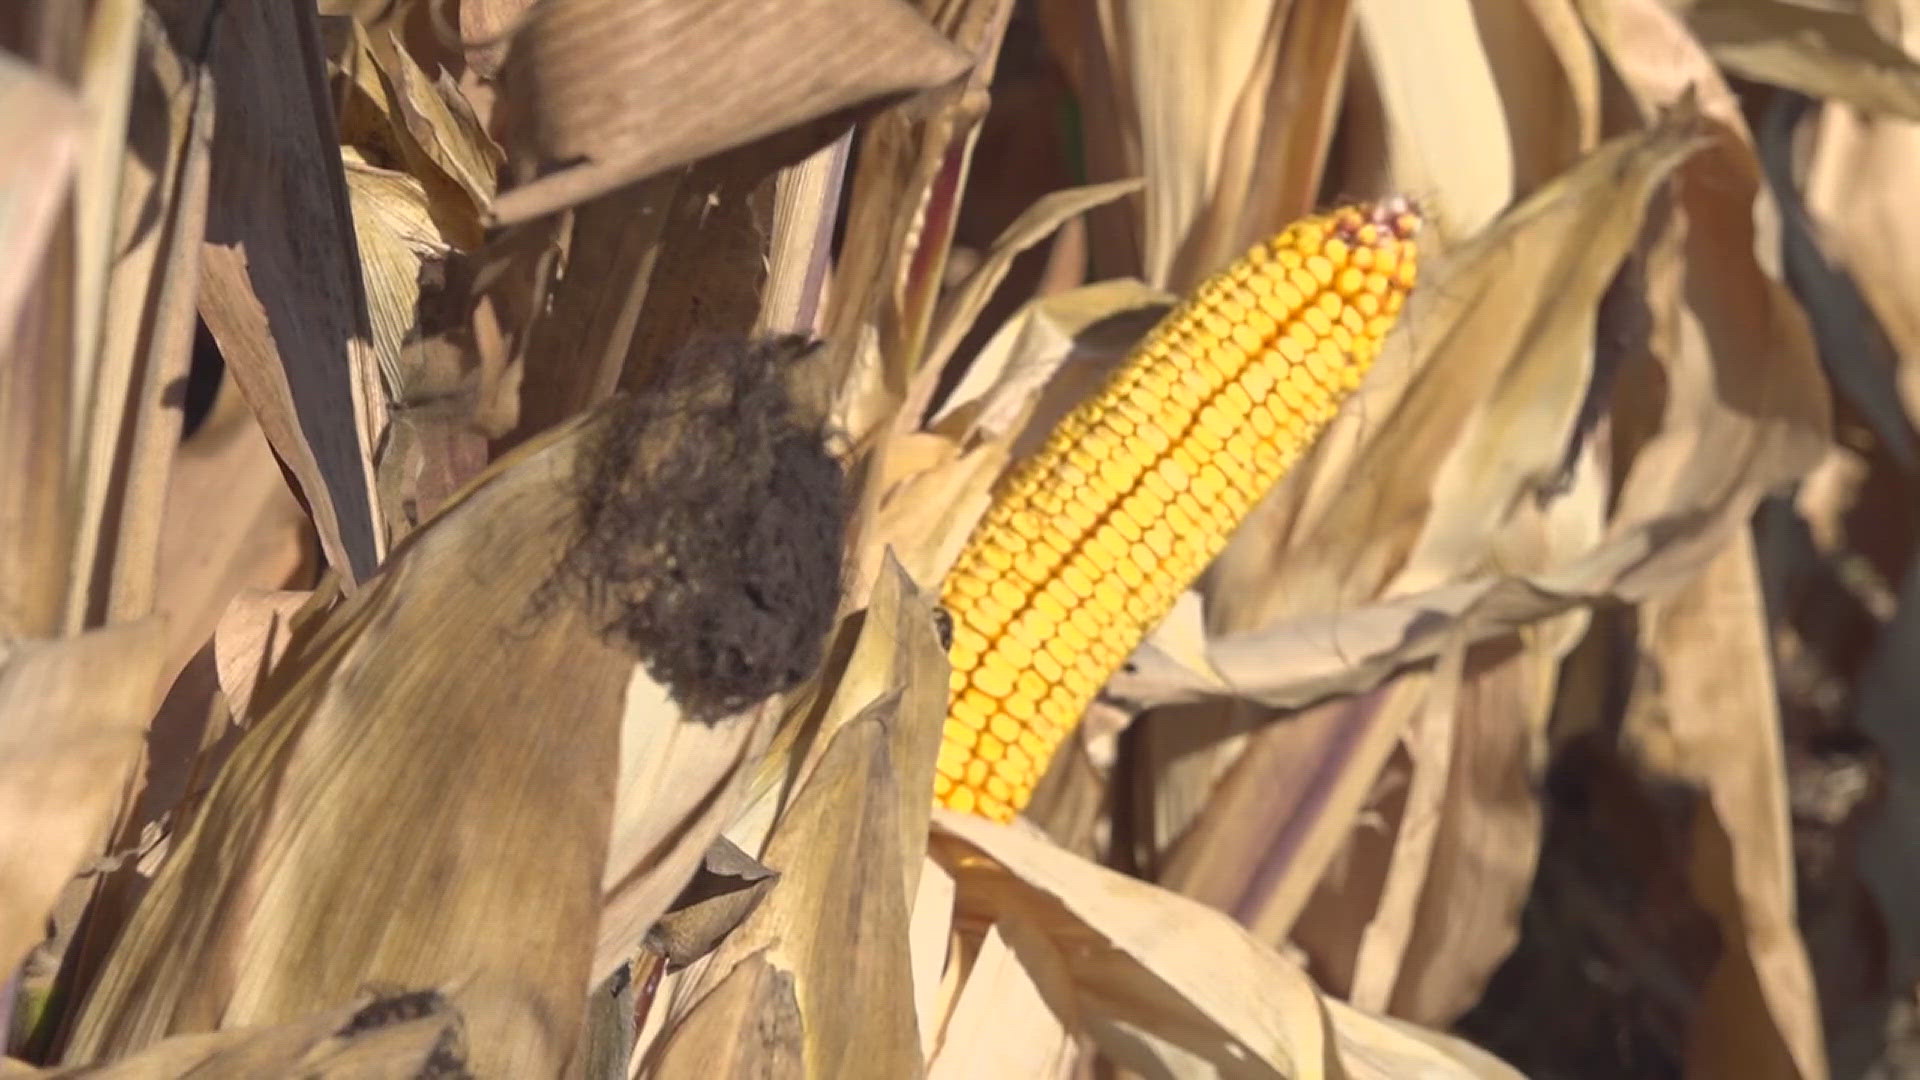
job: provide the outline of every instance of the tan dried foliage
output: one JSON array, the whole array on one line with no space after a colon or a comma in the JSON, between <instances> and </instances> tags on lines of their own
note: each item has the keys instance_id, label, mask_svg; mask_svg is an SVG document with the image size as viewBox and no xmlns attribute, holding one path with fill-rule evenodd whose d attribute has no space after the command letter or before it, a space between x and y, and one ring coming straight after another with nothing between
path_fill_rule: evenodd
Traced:
<instances>
[{"instance_id":1,"label":"tan dried foliage","mask_svg":"<svg viewBox=\"0 0 1920 1080\"><path fill-rule=\"evenodd\" d=\"M1920 644L1920 307L1911 178L1920 161L1920 7L1911 0L1231 0L1195 6L1134 0L20 0L0 28L0 584L0 927L9 1076L933 1076L1515 1077L1526 1074L1891 1075L1917 1048L1920 773L1913 652ZM1425 208L1421 280L1380 361L1332 427L1109 685L1013 827L933 811L928 800L949 690L939 584L1004 473L1109 372L1187 287L1310 207L1400 191ZM729 716L698 721L604 606L618 575L574 562L609 431L640 446L723 447L725 431L621 427L622 404L669 392L681 346L783 332L825 340L768 381L846 468L839 579L788 580L751 603L824 596L820 660ZM701 610L673 638L710 641Z\"/></svg>"}]
</instances>

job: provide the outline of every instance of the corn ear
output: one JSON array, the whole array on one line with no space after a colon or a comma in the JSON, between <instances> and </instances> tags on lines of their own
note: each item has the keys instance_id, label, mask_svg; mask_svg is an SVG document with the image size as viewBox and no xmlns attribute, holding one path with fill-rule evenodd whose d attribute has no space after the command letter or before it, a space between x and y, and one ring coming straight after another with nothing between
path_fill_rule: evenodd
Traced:
<instances>
[{"instance_id":1,"label":"corn ear","mask_svg":"<svg viewBox=\"0 0 1920 1080\"><path fill-rule=\"evenodd\" d=\"M1007 473L943 585L942 600L953 621L949 707L935 779L935 804L1005 822L1021 811L1059 746L1106 681L1222 548L1245 516L1314 442L1368 371L1415 281L1420 212L1404 197L1342 207L1297 221L1204 283L1147 335L1101 390L1065 417L1038 451Z\"/></svg>"}]
</instances>

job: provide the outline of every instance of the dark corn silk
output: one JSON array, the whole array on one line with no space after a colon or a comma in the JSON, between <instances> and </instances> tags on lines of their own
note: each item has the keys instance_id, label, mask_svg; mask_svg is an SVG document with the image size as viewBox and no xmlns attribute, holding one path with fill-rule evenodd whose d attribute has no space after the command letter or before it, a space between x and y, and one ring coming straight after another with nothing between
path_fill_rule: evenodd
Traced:
<instances>
[{"instance_id":1,"label":"dark corn silk","mask_svg":"<svg viewBox=\"0 0 1920 1080\"><path fill-rule=\"evenodd\" d=\"M1401 197L1305 217L1202 284L1145 337L1101 391L1064 418L1041 449L1007 473L943 586L943 604L953 617L949 711L935 781L935 804L1005 822L1021 811L1059 746L1107 680L1219 552L1245 516L1315 441L1370 368L1415 281L1419 212Z\"/></svg>"}]
</instances>

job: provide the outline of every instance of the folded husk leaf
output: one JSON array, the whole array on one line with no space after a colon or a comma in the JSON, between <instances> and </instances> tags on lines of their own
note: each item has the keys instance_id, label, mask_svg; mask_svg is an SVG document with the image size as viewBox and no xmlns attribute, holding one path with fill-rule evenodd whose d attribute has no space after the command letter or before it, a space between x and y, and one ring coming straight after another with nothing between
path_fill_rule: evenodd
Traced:
<instances>
[{"instance_id":1,"label":"folded husk leaf","mask_svg":"<svg viewBox=\"0 0 1920 1080\"><path fill-rule=\"evenodd\" d=\"M493 205L494 224L512 224L596 197L625 184L811 120L879 99L944 83L965 71L966 58L902 0L805 0L774 5L758 0L563 0L539 5L517 34L504 71L509 102L525 127L529 160L568 166L505 190Z\"/></svg>"}]
</instances>

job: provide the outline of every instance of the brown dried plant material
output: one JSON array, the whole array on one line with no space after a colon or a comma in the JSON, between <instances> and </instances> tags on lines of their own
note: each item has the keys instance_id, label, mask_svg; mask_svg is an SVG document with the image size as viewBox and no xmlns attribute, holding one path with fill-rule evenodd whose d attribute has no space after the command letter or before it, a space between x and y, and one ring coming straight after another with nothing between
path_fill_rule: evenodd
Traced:
<instances>
[{"instance_id":1,"label":"brown dried plant material","mask_svg":"<svg viewBox=\"0 0 1920 1080\"><path fill-rule=\"evenodd\" d=\"M1130 0L1101 0L1098 4L1048 4L1056 49L1072 57L1068 64L1087 112L1088 163L1095 178L1145 177L1148 186L1121 214L1106 210L1093 216L1094 261L1100 275L1135 274L1153 286L1180 292L1313 206L1320 195L1323 170L1344 88L1354 26L1354 3L1256 0L1182 7Z\"/></svg>"},{"instance_id":2,"label":"brown dried plant material","mask_svg":"<svg viewBox=\"0 0 1920 1080\"><path fill-rule=\"evenodd\" d=\"M202 258L201 313L276 452L293 474L313 517L329 562L352 590L378 567L387 546L374 493L371 453L385 426L385 395L377 366L352 229L352 215L331 119L313 8L251 0L178 0L164 12L174 35L203 49L216 94L214 159L207 242Z\"/></svg>"},{"instance_id":3,"label":"brown dried plant material","mask_svg":"<svg viewBox=\"0 0 1920 1080\"><path fill-rule=\"evenodd\" d=\"M948 254L980 122L987 112L987 95L1013 6L1012 0L921 0L920 9L955 47L964 65L953 68L942 82L966 72L965 80L922 113L895 111L864 124L859 139L843 246L838 259L825 327L834 351L830 371L842 390L838 421L857 442L895 415L915 372L920 369L924 344L946 269Z\"/></svg>"},{"instance_id":4,"label":"brown dried plant material","mask_svg":"<svg viewBox=\"0 0 1920 1080\"><path fill-rule=\"evenodd\" d=\"M964 71L965 59L902 0L807 0L777 4L759 0L559 0L539 5L516 35L503 72L507 97L530 164L562 169L522 181L501 195L493 208L495 224L512 224L585 201L627 183L829 114L946 82Z\"/></svg>"},{"instance_id":5,"label":"brown dried plant material","mask_svg":"<svg viewBox=\"0 0 1920 1080\"><path fill-rule=\"evenodd\" d=\"M945 368L1019 255L1049 237L1067 221L1141 189L1140 180L1124 180L1053 192L1034 203L999 236L970 276L951 290L936 312L923 362L928 369Z\"/></svg>"},{"instance_id":6,"label":"brown dried plant material","mask_svg":"<svg viewBox=\"0 0 1920 1080\"><path fill-rule=\"evenodd\" d=\"M145 724L159 700L166 641L162 619L146 619L55 641L23 641L0 646L0 966L11 971L46 932L46 920L56 897L102 843L117 811L122 785L139 756Z\"/></svg>"},{"instance_id":7,"label":"brown dried plant material","mask_svg":"<svg viewBox=\"0 0 1920 1080\"><path fill-rule=\"evenodd\" d=\"M85 117L80 102L67 89L9 55L0 52L0 131L14 148L0 165L0 239L8 255L0 276L0 438L0 462L9 481L0 487L0 521L10 522L6 542L0 545L0 640L58 635L64 630L70 592L68 566L78 507L71 485L70 428L76 407L68 373L71 327L65 294L55 284L71 272L71 237L64 231Z\"/></svg>"},{"instance_id":8,"label":"brown dried plant material","mask_svg":"<svg viewBox=\"0 0 1920 1080\"><path fill-rule=\"evenodd\" d=\"M1254 514L1210 572L1208 620L1218 637L1207 651L1212 667L1240 695L1267 705L1300 706L1331 693L1369 688L1398 666L1435 655L1454 622L1478 603L1526 621L1554 613L1569 601L1541 594L1531 609L1520 603L1535 587L1517 588L1503 604L1492 597L1501 579L1487 572L1507 521L1484 507L1511 507L1552 480L1573 438L1590 377L1589 336L1601 294L1637 236L1649 192L1697 144L1690 121L1682 116L1647 133L1617 139L1432 268L1371 377L1319 446ZM1536 548L1516 570L1544 570L1555 561L1589 554L1591 538L1568 549ZM1503 425L1520 425L1537 433L1520 447L1502 442ZM1152 702L1150 687L1118 681L1121 693ZM1490 619L1477 629L1492 636L1516 624ZM1440 499L1436 486L1456 493Z\"/></svg>"},{"instance_id":9,"label":"brown dried plant material","mask_svg":"<svg viewBox=\"0 0 1920 1080\"><path fill-rule=\"evenodd\" d=\"M1910 121L1920 120L1920 64L1875 29L1865 10L1797 0L1695 0L1681 9L1687 27L1718 64L1748 79L1794 89L1832 103Z\"/></svg>"},{"instance_id":10,"label":"brown dried plant material","mask_svg":"<svg viewBox=\"0 0 1920 1080\"><path fill-rule=\"evenodd\" d=\"M468 1020L473 1064L482 1075L551 1075L566 1062L578 1031L596 946L627 699L638 667L653 667L687 712L703 717L748 695L783 691L815 656L833 609L787 611L800 628L784 653L755 635L761 602L811 595L837 568L838 538L809 547L776 544L778 559L748 567L783 530L831 532L838 492L815 485L784 493L792 520L770 523L755 513L782 467L832 459L768 388L781 378L759 350L739 349L724 370L687 362L655 401L625 400L568 425L504 461L405 545L385 572L331 614L274 676L287 687L242 742L161 870L84 1006L66 1053L75 1062L122 1054L170 1033L282 1021L348 999L367 982L446 986ZM644 510L675 523L667 537L634 528ZM657 727L685 724L677 710L648 712ZM712 414L732 407L735 425L713 425ZM701 439L686 437L687 417L703 423Z\"/></svg>"},{"instance_id":11,"label":"brown dried plant material","mask_svg":"<svg viewBox=\"0 0 1920 1080\"><path fill-rule=\"evenodd\" d=\"M893 702L888 729L898 778L901 874L905 895L914 895L922 865L930 800L917 796L931 790L934 761L944 718L949 667L935 622L936 594L918 586L889 554L864 609L842 621L842 635L852 640L823 670L817 685L831 688L825 700L785 724L751 780L748 801L727 829L730 840L747 850L760 851L811 772L817 768L840 729L884 702Z\"/></svg>"},{"instance_id":12,"label":"brown dried plant material","mask_svg":"<svg viewBox=\"0 0 1920 1080\"><path fill-rule=\"evenodd\" d=\"M195 337L199 256L207 218L213 94L201 68L177 54L152 11L143 11L129 119L132 144L121 149L118 203L100 332L87 498L82 534L74 550L76 581L90 581L90 589L70 602L70 615L93 622L141 617L154 610L163 587L158 579L166 542L166 513L185 409L176 392L187 378Z\"/></svg>"},{"instance_id":13,"label":"brown dried plant material","mask_svg":"<svg viewBox=\"0 0 1920 1080\"><path fill-rule=\"evenodd\" d=\"M909 792L897 781L889 731L900 698L890 695L838 729L774 830L761 860L782 877L749 919L713 955L676 1034L641 1066L640 1076L685 1076L699 1062L737 1060L735 1068L753 1075L831 1075L853 1062L874 1076L917 1076L921 1063L909 961L907 895L901 871L899 807ZM759 988L744 1002L745 987Z\"/></svg>"},{"instance_id":14,"label":"brown dried plant material","mask_svg":"<svg viewBox=\"0 0 1920 1080\"><path fill-rule=\"evenodd\" d=\"M382 995L354 1008L340 1008L272 1026L254 1026L216 1033L170 1037L139 1053L95 1066L8 1071L0 1064L0 1077L45 1080L154 1080L183 1076L230 1077L284 1075L345 1080L419 1080L426 1077L468 1076L461 1015L440 992L428 990Z\"/></svg>"},{"instance_id":15,"label":"brown dried plant material","mask_svg":"<svg viewBox=\"0 0 1920 1080\"><path fill-rule=\"evenodd\" d=\"M682 968L710 952L752 912L778 880L778 875L722 837L705 854L697 871L666 913L647 931L647 946L675 966Z\"/></svg>"},{"instance_id":16,"label":"brown dried plant material","mask_svg":"<svg viewBox=\"0 0 1920 1080\"><path fill-rule=\"evenodd\" d=\"M1078 1058L1074 1043L1030 975L996 927L989 927L968 967L963 986L938 1042L928 1045L927 1080L961 1080L989 1076L1066 1078Z\"/></svg>"},{"instance_id":17,"label":"brown dried plant material","mask_svg":"<svg viewBox=\"0 0 1920 1080\"><path fill-rule=\"evenodd\" d=\"M1772 1075L1824 1080L1828 1074L1818 994L1797 923L1785 761L1765 609L1751 539L1736 535L1691 583L1641 606L1640 667L1623 734L1644 768L1704 791L1705 803L1694 812L1689 879L1702 906L1719 925L1721 950L1691 1019L1687 1053L1691 1075Z\"/></svg>"},{"instance_id":18,"label":"brown dried plant material","mask_svg":"<svg viewBox=\"0 0 1920 1080\"><path fill-rule=\"evenodd\" d=\"M1263 1077L1349 1075L1516 1078L1519 1074L1479 1052L1454 1056L1439 1039L1414 1037L1399 1025L1324 998L1304 972L1215 909L1064 852L1019 826L1007 827L942 810L934 815L933 853L956 876L962 918L993 922L1048 1004L1072 1033L1089 1035L1115 1062L1142 1073Z\"/></svg>"}]
</instances>

